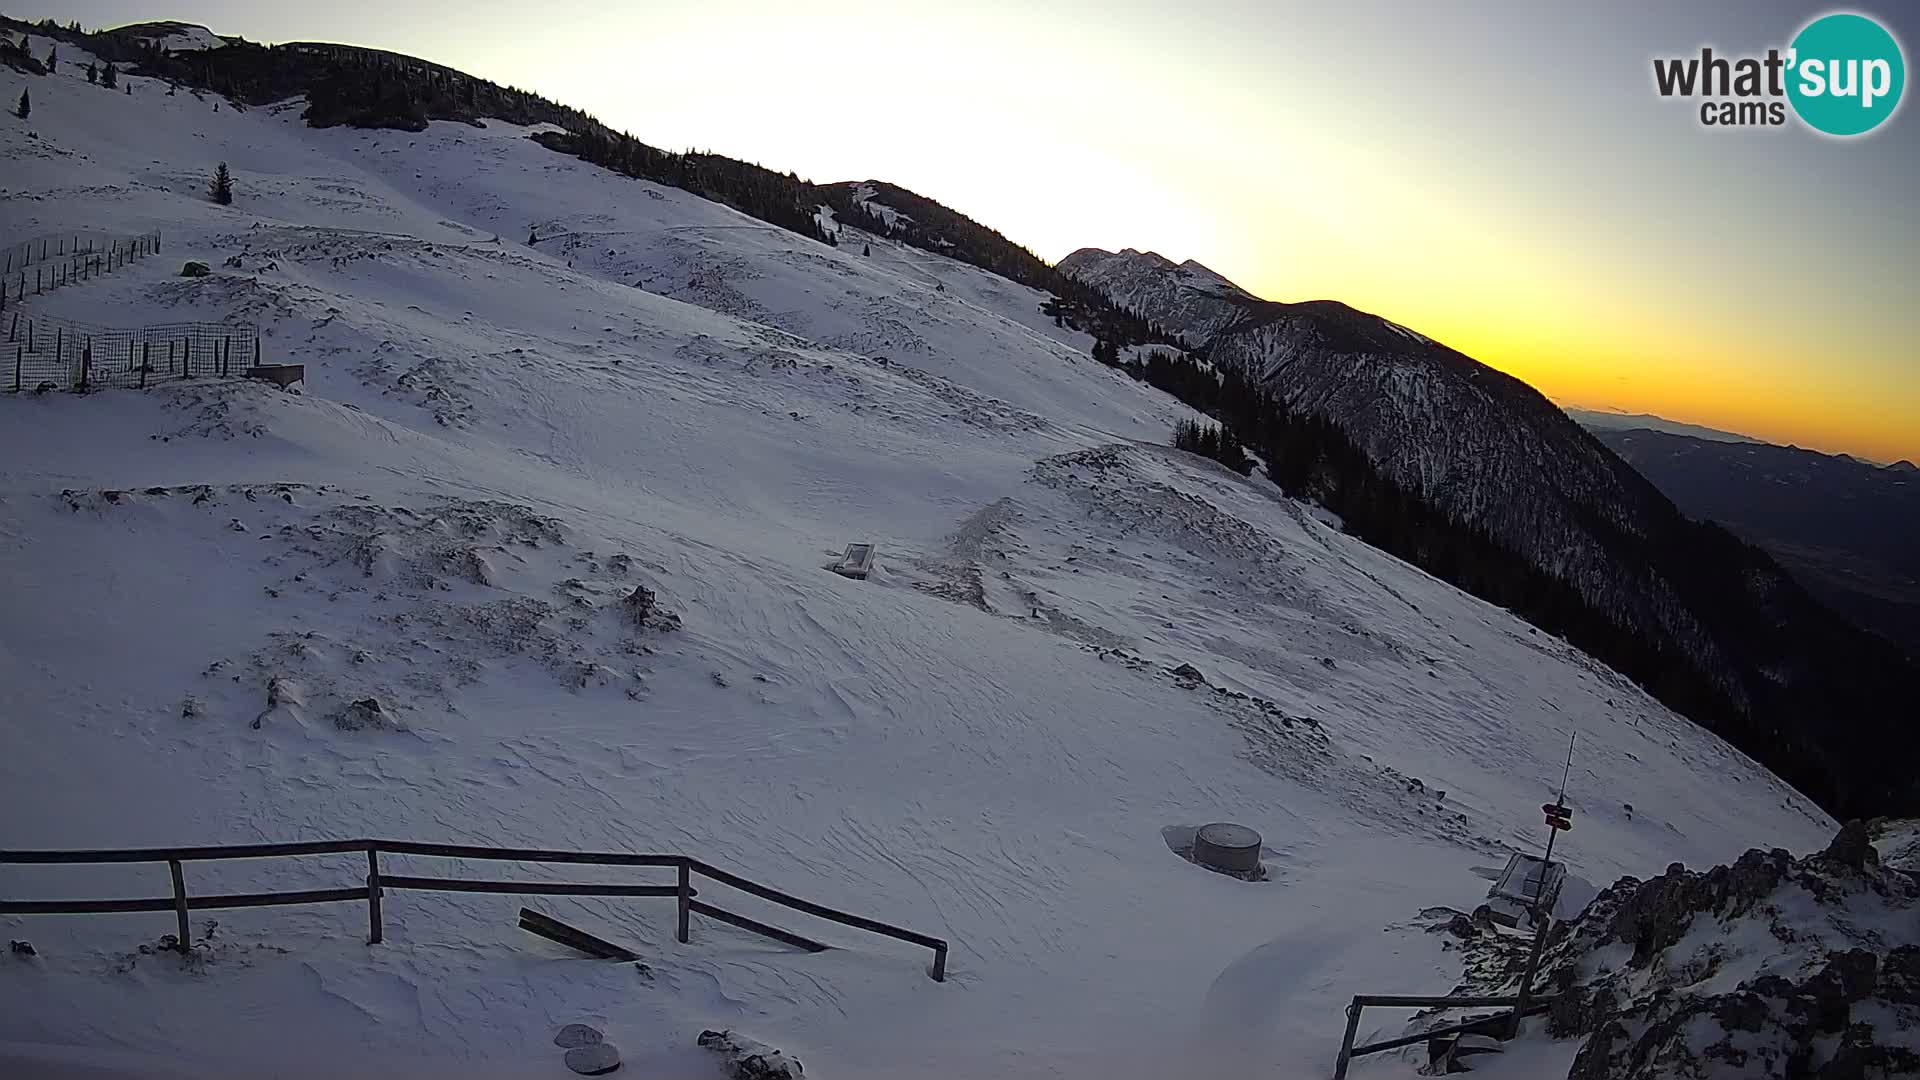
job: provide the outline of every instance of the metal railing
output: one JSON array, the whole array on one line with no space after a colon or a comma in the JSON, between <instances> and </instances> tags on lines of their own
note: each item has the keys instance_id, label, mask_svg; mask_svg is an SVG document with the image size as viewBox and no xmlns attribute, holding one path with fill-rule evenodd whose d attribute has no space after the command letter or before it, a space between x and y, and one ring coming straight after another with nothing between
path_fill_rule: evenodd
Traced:
<instances>
[{"instance_id":1,"label":"metal railing","mask_svg":"<svg viewBox=\"0 0 1920 1080\"><path fill-rule=\"evenodd\" d=\"M97 900L0 900L0 914L85 914L174 911L178 924L178 947L184 952L190 945L190 911L358 901L368 903L369 943L383 942L382 897L388 889L533 895L566 895L676 898L676 941L689 942L690 916L696 913L810 951L824 951L830 946L698 900L692 881L695 875L821 919L929 948L934 954L929 973L935 981L946 981L947 941L807 901L683 855L563 851L368 839L174 848L74 850L0 850L0 864L167 863L173 890L169 897ZM368 867L364 884L346 888L191 896L185 884L183 864L203 861L364 853ZM381 854L515 862L675 868L674 884L643 884L504 881L384 874L378 861Z\"/></svg>"},{"instance_id":2,"label":"metal railing","mask_svg":"<svg viewBox=\"0 0 1920 1080\"><path fill-rule=\"evenodd\" d=\"M257 325L208 323L169 323L131 329L101 327L14 311L0 315L0 391L79 390L110 388L144 388L151 382L173 378L238 377L261 362L261 341Z\"/></svg>"},{"instance_id":3,"label":"metal railing","mask_svg":"<svg viewBox=\"0 0 1920 1080\"><path fill-rule=\"evenodd\" d=\"M1352 1058L1399 1048L1440 1037L1471 1032L1506 1032L1517 1019L1547 1011L1553 1003L1553 998L1535 997L1520 1009L1521 998L1514 996L1484 996L1462 997L1386 995L1355 995L1347 1010L1348 1020L1341 1048L1334 1067L1333 1080L1345 1080ZM1451 1007L1462 1008L1504 1008L1516 1011L1445 1026L1395 1038L1354 1046L1362 1013L1366 1007L1417 1008Z\"/></svg>"}]
</instances>

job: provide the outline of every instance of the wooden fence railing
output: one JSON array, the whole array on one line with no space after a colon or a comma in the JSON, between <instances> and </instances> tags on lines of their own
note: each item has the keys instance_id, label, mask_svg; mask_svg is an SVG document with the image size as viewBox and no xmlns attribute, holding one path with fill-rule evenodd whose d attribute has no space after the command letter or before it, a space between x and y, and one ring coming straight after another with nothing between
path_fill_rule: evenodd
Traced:
<instances>
[{"instance_id":1,"label":"wooden fence railing","mask_svg":"<svg viewBox=\"0 0 1920 1080\"><path fill-rule=\"evenodd\" d=\"M814 917L925 947L934 953L929 973L935 981L946 981L947 941L813 903L683 855L562 851L367 839L200 847L79 850L0 850L0 864L167 863L172 880L170 897L96 900L0 900L0 914L85 914L174 911L178 922L178 946L184 951L190 947L189 913L202 910L359 901L367 901L370 944L383 941L382 897L388 889L533 895L577 895L675 898L677 902L676 940L688 943L690 916L696 913L810 951L823 951L830 946L698 900L692 879L696 875ZM365 884L347 888L190 896L182 867L191 862L364 853L367 864ZM569 883L526 880L507 881L383 874L378 859L383 854L515 862L673 868L677 872L674 884Z\"/></svg>"}]
</instances>

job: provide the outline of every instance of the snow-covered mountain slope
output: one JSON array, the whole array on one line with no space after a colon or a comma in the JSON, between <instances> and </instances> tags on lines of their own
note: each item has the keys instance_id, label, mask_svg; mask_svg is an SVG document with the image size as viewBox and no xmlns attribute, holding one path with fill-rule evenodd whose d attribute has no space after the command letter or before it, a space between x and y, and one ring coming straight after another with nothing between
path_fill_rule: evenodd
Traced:
<instances>
[{"instance_id":1,"label":"snow-covered mountain slope","mask_svg":"<svg viewBox=\"0 0 1920 1080\"><path fill-rule=\"evenodd\" d=\"M1124 308L1140 313L1193 346L1201 346L1263 303L1221 275L1191 259L1178 265L1154 252L1142 252L1129 248L1116 253L1092 247L1075 250L1057 265L1062 273L1096 287Z\"/></svg>"},{"instance_id":2,"label":"snow-covered mountain slope","mask_svg":"<svg viewBox=\"0 0 1920 1080\"><path fill-rule=\"evenodd\" d=\"M128 75L133 94L109 94L65 73L35 80L32 122L0 121L8 169L0 235L160 229L163 255L8 310L118 326L197 318L257 320L269 360L307 365L304 394L233 382L171 383L146 392L0 396L0 849L222 843L352 836L689 853L807 898L950 939L950 980L927 980L923 954L721 889L707 899L836 945L803 955L701 918L682 947L665 901L545 898L536 903L641 951L651 973L577 959L514 928L517 897L390 893L384 945L368 947L359 905L228 911L194 919L203 943L190 966L150 948L170 915L0 916L37 956L0 955L0 1070L57 1072L89 1049L99 1070L265 1075L566 1075L549 1040L560 1023L596 1022L647 1076L712 1076L691 1045L704 1027L741 1027L831 1077L1318 1074L1336 1043L1346 994L1444 990L1458 970L1411 917L1433 903L1471 908L1486 885L1472 870L1536 839L1535 806L1559 781L1568 732L1580 735L1571 787L1580 829L1561 850L1587 881L1730 858L1748 846L1817 846L1834 823L1768 773L1575 649L1343 535L1273 488L1160 446L1185 408L1086 357L1087 337L1052 327L1030 290L876 236L831 249L706 202L546 151L510 125L435 124L423 133L305 129L296 106L242 111ZM164 868L0 866L0 895L32 898L164 895ZM357 880L358 859L189 865L192 890L326 888ZM1224 818L1262 832L1267 882L1220 877L1177 858L1170 836ZM822 569L849 540L878 544L879 570L859 583ZM635 626L622 599L644 584L680 626ZM204 199L205 174L224 159L237 177L233 207ZM452 870L488 877L555 875L550 867ZM205 279L170 275L186 259L218 268Z\"/></svg>"}]
</instances>

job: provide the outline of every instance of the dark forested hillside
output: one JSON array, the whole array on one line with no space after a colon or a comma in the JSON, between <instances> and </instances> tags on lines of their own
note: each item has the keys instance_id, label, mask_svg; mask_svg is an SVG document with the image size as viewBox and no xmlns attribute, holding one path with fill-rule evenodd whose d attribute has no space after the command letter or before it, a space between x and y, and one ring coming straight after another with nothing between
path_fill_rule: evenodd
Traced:
<instances>
[{"instance_id":1,"label":"dark forested hillside","mask_svg":"<svg viewBox=\"0 0 1920 1080\"><path fill-rule=\"evenodd\" d=\"M1636 680L1672 707L1720 734L1840 817L1920 810L1920 780L1905 763L1920 743L1908 720L1920 670L1900 649L1832 614L1765 552L1717 525L1688 520L1658 489L1529 386L1404 327L1333 301L1298 304L1261 303L1205 342L1206 363L1164 360L1140 376L1217 417L1249 448L1262 455L1275 482L1339 512L1351 532L1578 645ZM1165 267L1114 275L1109 280L1141 282ZM1179 290L1161 289L1173 318Z\"/></svg>"}]
</instances>

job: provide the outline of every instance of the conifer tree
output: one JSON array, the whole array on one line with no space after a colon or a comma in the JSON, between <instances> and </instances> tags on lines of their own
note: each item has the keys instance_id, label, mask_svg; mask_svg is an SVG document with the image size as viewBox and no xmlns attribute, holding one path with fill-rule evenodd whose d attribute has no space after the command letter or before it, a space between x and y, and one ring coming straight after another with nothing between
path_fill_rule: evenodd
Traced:
<instances>
[{"instance_id":1,"label":"conifer tree","mask_svg":"<svg viewBox=\"0 0 1920 1080\"><path fill-rule=\"evenodd\" d=\"M87 76L89 83L98 83L99 73L93 62L89 62L87 66Z\"/></svg>"},{"instance_id":2,"label":"conifer tree","mask_svg":"<svg viewBox=\"0 0 1920 1080\"><path fill-rule=\"evenodd\" d=\"M100 85L108 89L117 88L117 74L116 69L112 63L107 63L101 75Z\"/></svg>"},{"instance_id":3,"label":"conifer tree","mask_svg":"<svg viewBox=\"0 0 1920 1080\"><path fill-rule=\"evenodd\" d=\"M870 244L863 244L863 256L871 257L871 249Z\"/></svg>"},{"instance_id":4,"label":"conifer tree","mask_svg":"<svg viewBox=\"0 0 1920 1080\"><path fill-rule=\"evenodd\" d=\"M54 74L57 62L57 49L50 46L48 55L45 63L49 74Z\"/></svg>"},{"instance_id":5,"label":"conifer tree","mask_svg":"<svg viewBox=\"0 0 1920 1080\"><path fill-rule=\"evenodd\" d=\"M209 187L209 194L213 201L222 205L230 205L233 199L232 180L227 164L223 161L218 166Z\"/></svg>"},{"instance_id":6,"label":"conifer tree","mask_svg":"<svg viewBox=\"0 0 1920 1080\"><path fill-rule=\"evenodd\" d=\"M16 109L16 115L21 119L27 119L30 115L31 107L29 91L24 87Z\"/></svg>"}]
</instances>

